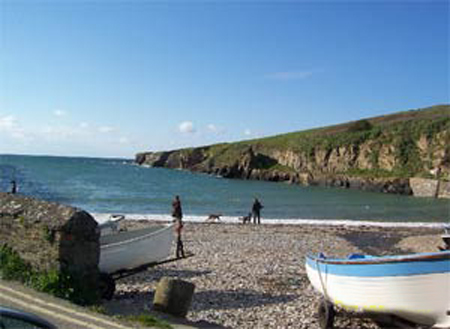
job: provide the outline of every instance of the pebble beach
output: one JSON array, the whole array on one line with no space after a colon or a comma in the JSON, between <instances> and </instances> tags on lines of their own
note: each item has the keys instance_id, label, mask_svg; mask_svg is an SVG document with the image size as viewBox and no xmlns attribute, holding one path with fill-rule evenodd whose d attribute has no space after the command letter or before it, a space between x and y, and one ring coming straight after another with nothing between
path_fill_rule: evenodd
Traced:
<instances>
[{"instance_id":1,"label":"pebble beach","mask_svg":"<svg viewBox=\"0 0 450 329\"><path fill-rule=\"evenodd\" d=\"M351 253L366 253L377 255L435 251L442 243L440 236L442 230L435 228L357 226L281 225L250 225L219 223L186 223L183 238L186 251L194 256L152 268L147 271L117 281L116 292L112 300L103 302L106 312L112 315L135 314L152 311L152 304L155 287L163 276L175 277L195 284L195 291L187 320L201 327L250 328L299 328L318 329L316 311L320 295L310 286L305 270L304 261L306 254L322 252L331 256L344 257ZM379 328L371 320L345 316L345 311L339 316L339 309L334 328L359 329ZM122 221L123 228L132 229L152 225L151 221L134 221Z\"/></svg>"}]
</instances>

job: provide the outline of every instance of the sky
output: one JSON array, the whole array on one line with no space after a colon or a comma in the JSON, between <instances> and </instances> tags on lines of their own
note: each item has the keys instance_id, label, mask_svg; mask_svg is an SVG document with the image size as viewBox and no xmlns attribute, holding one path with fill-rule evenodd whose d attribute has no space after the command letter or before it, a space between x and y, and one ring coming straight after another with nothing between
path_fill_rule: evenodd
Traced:
<instances>
[{"instance_id":1,"label":"sky","mask_svg":"<svg viewBox=\"0 0 450 329\"><path fill-rule=\"evenodd\" d=\"M449 103L449 1L443 1L193 1L101 1L54 1L0 0L0 154L41 154L52 155L133 158L137 152L165 150L258 138L440 104Z\"/></svg>"}]
</instances>

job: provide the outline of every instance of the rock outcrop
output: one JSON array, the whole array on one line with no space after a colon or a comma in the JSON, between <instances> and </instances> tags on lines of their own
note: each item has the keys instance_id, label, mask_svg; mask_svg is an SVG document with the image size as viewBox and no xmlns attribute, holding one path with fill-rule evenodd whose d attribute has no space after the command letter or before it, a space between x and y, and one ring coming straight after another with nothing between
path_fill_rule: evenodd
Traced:
<instances>
[{"instance_id":1,"label":"rock outcrop","mask_svg":"<svg viewBox=\"0 0 450 329\"><path fill-rule=\"evenodd\" d=\"M75 281L73 286L83 290L80 295L87 295L93 299L97 298L99 272L98 265L100 252L99 231L96 221L87 212L71 207L14 194L6 193L0 193L0 241L17 252L22 259L38 272L51 272L69 274Z\"/></svg>"},{"instance_id":2,"label":"rock outcrop","mask_svg":"<svg viewBox=\"0 0 450 329\"><path fill-rule=\"evenodd\" d=\"M433 197L450 198L450 182L446 181L436 180L438 179L414 178L410 178L410 183L411 189L414 195L420 197Z\"/></svg>"}]
</instances>

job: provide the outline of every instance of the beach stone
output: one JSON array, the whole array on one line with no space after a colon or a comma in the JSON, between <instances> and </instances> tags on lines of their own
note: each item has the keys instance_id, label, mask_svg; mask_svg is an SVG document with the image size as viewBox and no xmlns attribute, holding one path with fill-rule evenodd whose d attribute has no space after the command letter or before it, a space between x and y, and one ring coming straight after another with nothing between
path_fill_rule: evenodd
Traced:
<instances>
[{"instance_id":1,"label":"beach stone","mask_svg":"<svg viewBox=\"0 0 450 329\"><path fill-rule=\"evenodd\" d=\"M186 316L190 306L195 287L193 283L177 279L166 277L162 277L156 288L153 302L155 310L161 311L173 315L180 317L184 317Z\"/></svg>"},{"instance_id":2,"label":"beach stone","mask_svg":"<svg viewBox=\"0 0 450 329\"><path fill-rule=\"evenodd\" d=\"M221 328L260 329L320 329L317 314L317 302L322 296L311 285L307 276L305 265L305 255L322 252L332 257L345 257L352 253L366 253L367 247L376 255L385 254L402 254L417 250L424 252L435 251L441 243L442 228L416 228L339 225L260 225L222 224L212 225L200 223L189 223L184 236L186 246L195 256L175 262L167 263L119 281L114 299L104 304L105 309L116 310L110 314L124 314L123 310L130 309L129 313L148 312L151 305L150 300L162 277L177 278L195 283L195 289L186 319L195 323L200 322L213 323ZM335 321L335 328L346 329L375 329L379 328L372 320L347 317L345 312L339 309ZM131 229L152 225L160 222L124 221L124 225ZM128 300L133 301L131 308L127 303ZM379 243L367 243L368 239ZM409 243L402 243L406 237ZM437 244L430 242L432 237Z\"/></svg>"}]
</instances>

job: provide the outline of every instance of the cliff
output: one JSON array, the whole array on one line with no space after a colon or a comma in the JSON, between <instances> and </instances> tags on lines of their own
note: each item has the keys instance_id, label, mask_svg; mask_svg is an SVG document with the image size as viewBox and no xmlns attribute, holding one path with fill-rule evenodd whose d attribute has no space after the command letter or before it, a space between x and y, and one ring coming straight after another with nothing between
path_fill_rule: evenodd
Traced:
<instances>
[{"instance_id":1,"label":"cliff","mask_svg":"<svg viewBox=\"0 0 450 329\"><path fill-rule=\"evenodd\" d=\"M233 143L228 143L162 152L146 152L137 154L135 161L139 164L160 167L183 169L219 175L228 178L233 178L291 182L307 185L316 185L363 189L390 193L415 194L410 183L411 178L437 179L437 168L440 168L439 176L441 183L437 184L443 191L447 191L450 174L450 105L440 105L433 107L403 112L351 122L334 126ZM438 196L448 197L448 193L436 191Z\"/></svg>"}]
</instances>

